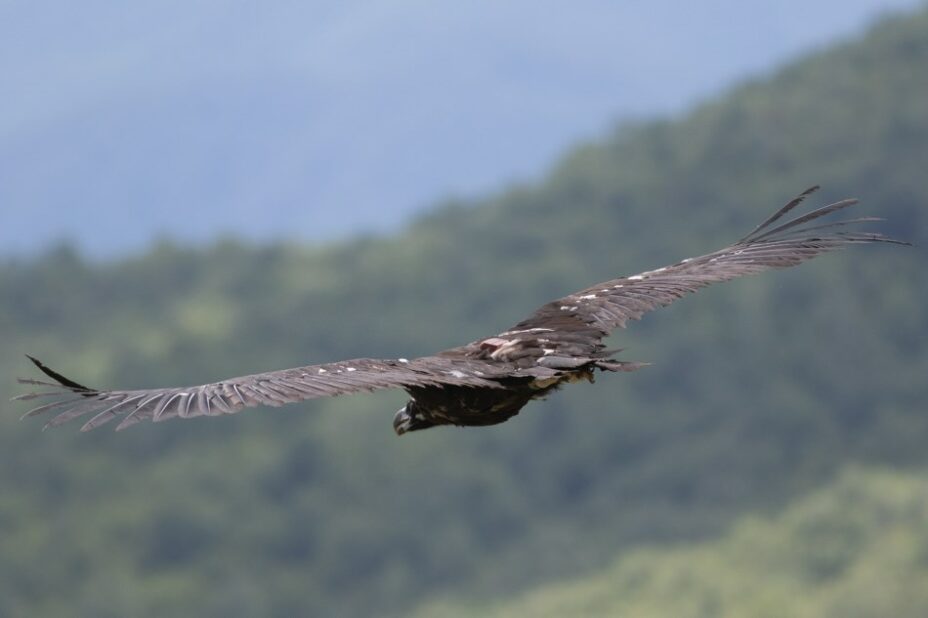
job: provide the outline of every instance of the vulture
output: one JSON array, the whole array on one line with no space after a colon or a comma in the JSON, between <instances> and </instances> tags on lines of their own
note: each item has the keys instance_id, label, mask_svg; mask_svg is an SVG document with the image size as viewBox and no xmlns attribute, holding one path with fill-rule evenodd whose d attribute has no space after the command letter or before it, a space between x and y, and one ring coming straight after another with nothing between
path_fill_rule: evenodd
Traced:
<instances>
[{"instance_id":1,"label":"vulture","mask_svg":"<svg viewBox=\"0 0 928 618\"><path fill-rule=\"evenodd\" d=\"M177 417L220 416L259 406L277 406L309 399L390 388L403 388L410 399L394 416L393 427L398 435L439 425L482 426L498 424L515 415L531 400L542 398L565 384L584 380L592 382L595 372L635 371L644 364L617 359L602 341L616 328L713 283L776 268L791 267L825 252L855 244L878 243L908 244L877 233L858 231L857 224L881 220L870 216L822 223L822 218L855 205L856 199L843 200L782 221L818 187L811 187L783 206L737 242L723 249L657 269L606 281L550 302L504 332L425 357L383 359L361 358L248 375L197 386L128 390L98 390L66 378L30 355L29 359L48 379L19 379L20 383L44 387L15 398L43 403L27 412L23 418L56 411L46 428L90 415L80 430L88 431L118 418L117 431L148 419L157 422Z\"/></svg>"}]
</instances>

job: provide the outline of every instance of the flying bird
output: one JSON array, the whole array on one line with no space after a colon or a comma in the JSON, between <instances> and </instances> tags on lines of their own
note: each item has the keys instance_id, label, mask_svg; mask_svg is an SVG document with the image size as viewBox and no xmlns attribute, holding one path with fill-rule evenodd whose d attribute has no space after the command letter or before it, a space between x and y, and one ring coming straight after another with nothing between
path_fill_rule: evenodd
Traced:
<instances>
[{"instance_id":1,"label":"flying bird","mask_svg":"<svg viewBox=\"0 0 928 618\"><path fill-rule=\"evenodd\" d=\"M394 415L393 428L398 435L439 425L484 426L501 423L518 413L531 400L542 398L567 383L592 380L596 371L634 371L644 364L616 359L603 341L612 331L645 314L711 284L775 268L790 267L829 251L860 243L903 243L880 234L855 231L852 226L881 219L865 217L822 223L819 219L854 205L857 200L845 199L782 222L782 218L801 204L818 186L808 189L774 213L743 238L726 248L650 271L606 281L545 304L507 331L422 358L355 359L249 375L197 386L132 390L99 390L82 385L54 371L35 358L28 357L51 380L19 379L21 383L51 388L18 396L13 399L50 401L27 412L23 418L57 410L46 428L91 415L80 430L87 431L120 417L117 431L148 419L156 422L176 417L220 416L257 406L271 406L362 391L402 388L409 394L409 401Z\"/></svg>"}]
</instances>

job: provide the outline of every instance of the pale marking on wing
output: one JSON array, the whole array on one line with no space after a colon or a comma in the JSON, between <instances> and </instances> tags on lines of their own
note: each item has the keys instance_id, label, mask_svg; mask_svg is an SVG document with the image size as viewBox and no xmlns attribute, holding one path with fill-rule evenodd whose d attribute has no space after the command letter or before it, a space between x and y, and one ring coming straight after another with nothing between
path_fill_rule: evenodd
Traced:
<instances>
[{"instance_id":1,"label":"pale marking on wing","mask_svg":"<svg viewBox=\"0 0 928 618\"><path fill-rule=\"evenodd\" d=\"M161 420L163 415L169 406L177 399L181 396L181 393L175 393L163 404L155 411L152 417L153 422L157 422Z\"/></svg>"},{"instance_id":2,"label":"pale marking on wing","mask_svg":"<svg viewBox=\"0 0 928 618\"><path fill-rule=\"evenodd\" d=\"M232 383L231 386L234 392L238 397L242 404L242 405L247 406L247 403L245 399L239 390L236 384Z\"/></svg>"},{"instance_id":3,"label":"pale marking on wing","mask_svg":"<svg viewBox=\"0 0 928 618\"><path fill-rule=\"evenodd\" d=\"M319 368L321 369L318 369L318 373L320 374L327 373L327 370L323 368Z\"/></svg>"},{"instance_id":4,"label":"pale marking on wing","mask_svg":"<svg viewBox=\"0 0 928 618\"><path fill-rule=\"evenodd\" d=\"M190 414L190 409L192 405L194 398L192 394L182 393L185 397L184 404L184 409L181 414L179 410L179 416L182 418L188 418Z\"/></svg>"},{"instance_id":5,"label":"pale marking on wing","mask_svg":"<svg viewBox=\"0 0 928 618\"><path fill-rule=\"evenodd\" d=\"M596 294L587 294L589 295L585 295L578 297L582 300L588 300L597 298Z\"/></svg>"},{"instance_id":6,"label":"pale marking on wing","mask_svg":"<svg viewBox=\"0 0 928 618\"><path fill-rule=\"evenodd\" d=\"M409 361L408 359L404 358L400 358L397 360L401 363L408 363Z\"/></svg>"},{"instance_id":7,"label":"pale marking on wing","mask_svg":"<svg viewBox=\"0 0 928 618\"><path fill-rule=\"evenodd\" d=\"M507 341L501 345L495 350L490 354L490 357L495 360L511 351L515 348L520 344L522 340L517 338L517 339Z\"/></svg>"},{"instance_id":8,"label":"pale marking on wing","mask_svg":"<svg viewBox=\"0 0 928 618\"><path fill-rule=\"evenodd\" d=\"M642 280L644 277L641 275L634 275L627 278L632 281Z\"/></svg>"},{"instance_id":9,"label":"pale marking on wing","mask_svg":"<svg viewBox=\"0 0 928 618\"><path fill-rule=\"evenodd\" d=\"M554 329L541 327L534 327L529 329L519 330L513 330L500 333L500 335L511 335L527 333L536 332L553 332Z\"/></svg>"},{"instance_id":10,"label":"pale marking on wing","mask_svg":"<svg viewBox=\"0 0 928 618\"><path fill-rule=\"evenodd\" d=\"M137 411L142 408L146 406L153 401L163 396L163 394L159 392L160 393L156 393L141 403L136 406L135 411Z\"/></svg>"},{"instance_id":11,"label":"pale marking on wing","mask_svg":"<svg viewBox=\"0 0 928 618\"><path fill-rule=\"evenodd\" d=\"M349 372L353 372L358 370L357 369L353 367L347 367L347 371Z\"/></svg>"}]
</instances>

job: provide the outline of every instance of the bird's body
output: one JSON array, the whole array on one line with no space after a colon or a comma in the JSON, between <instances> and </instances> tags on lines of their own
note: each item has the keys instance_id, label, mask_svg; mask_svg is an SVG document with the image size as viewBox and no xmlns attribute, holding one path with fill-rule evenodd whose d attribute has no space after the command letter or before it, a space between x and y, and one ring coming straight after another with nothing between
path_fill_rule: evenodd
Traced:
<instances>
[{"instance_id":1,"label":"bird's body","mask_svg":"<svg viewBox=\"0 0 928 618\"><path fill-rule=\"evenodd\" d=\"M806 224L856 203L849 199L817 209L780 225L773 225L818 187L813 187L785 205L740 241L721 250L655 270L607 281L546 304L507 331L432 355L413 359L357 359L244 376L193 387L122 391L99 391L71 381L32 358L37 367L55 382L25 379L20 382L50 387L51 391L21 395L15 399L51 398L51 402L25 413L30 416L57 409L58 413L46 426L54 426L93 413L81 430L89 430L120 416L119 430L146 419L158 421L174 417L217 416L260 405L276 406L308 399L383 388L404 388L411 398L394 416L394 430L399 434L440 425L479 426L499 424L516 414L530 401L544 396L562 385L581 380L592 381L596 371L633 371L642 364L617 360L602 342L615 328L712 283L767 270L792 266L825 252L853 244L881 242L904 244L879 234L843 231L846 226L877 220L867 217L814 225Z\"/></svg>"}]
</instances>

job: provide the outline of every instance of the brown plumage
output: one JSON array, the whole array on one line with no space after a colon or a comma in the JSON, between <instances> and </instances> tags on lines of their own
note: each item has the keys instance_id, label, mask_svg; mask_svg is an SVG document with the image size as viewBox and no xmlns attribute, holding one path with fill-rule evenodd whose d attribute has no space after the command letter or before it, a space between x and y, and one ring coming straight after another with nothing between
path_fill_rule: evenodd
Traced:
<instances>
[{"instance_id":1,"label":"brown plumage","mask_svg":"<svg viewBox=\"0 0 928 618\"><path fill-rule=\"evenodd\" d=\"M50 427L90 414L81 431L92 429L121 416L117 431L147 419L158 421L176 417L218 416L261 405L276 406L308 399L389 388L404 388L412 398L394 417L394 430L399 434L439 425L476 426L498 424L517 414L524 405L571 381L591 380L595 371L633 371L641 365L614 359L601 341L617 327L713 283L770 269L793 266L825 252L855 244L879 242L906 244L875 233L848 231L846 226L880 220L868 217L811 225L813 221L855 204L855 200L842 200L775 226L818 187L813 187L785 205L741 240L721 250L636 275L609 280L546 304L508 331L433 355L414 359L357 359L250 375L193 387L103 391L86 387L59 374L30 356L35 365L54 382L20 378L21 383L50 387L50 391L20 395L17 400L47 398L51 401L29 411L23 417L58 411L45 427Z\"/></svg>"}]
</instances>

